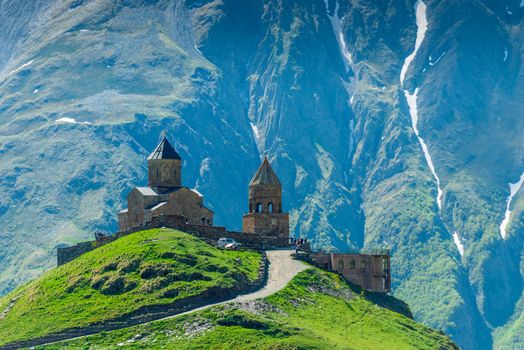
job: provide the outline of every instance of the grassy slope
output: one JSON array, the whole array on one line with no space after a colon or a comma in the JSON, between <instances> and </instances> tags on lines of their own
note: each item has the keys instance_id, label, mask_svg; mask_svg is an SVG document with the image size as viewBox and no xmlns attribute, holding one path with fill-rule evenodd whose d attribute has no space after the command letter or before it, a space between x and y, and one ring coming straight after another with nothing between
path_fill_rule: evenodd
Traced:
<instances>
[{"instance_id":1,"label":"grassy slope","mask_svg":"<svg viewBox=\"0 0 524 350\"><path fill-rule=\"evenodd\" d=\"M455 345L445 336L395 312L379 307L351 288L336 275L313 268L299 274L284 290L265 299L254 302L216 307L193 314L102 334L36 349L111 349L118 347L133 349L325 349L453 349Z\"/></svg>"},{"instance_id":2,"label":"grassy slope","mask_svg":"<svg viewBox=\"0 0 524 350\"><path fill-rule=\"evenodd\" d=\"M50 271L37 280L21 287L0 300L0 316L14 298L16 301L12 308L0 322L0 345L13 341L36 337L69 328L114 318L147 305L166 304L185 297L199 294L203 291L213 286L228 287L236 286L241 275L252 281L257 278L260 259L260 254L253 252L236 252L219 250L194 237L178 231L167 229L158 229L138 232L101 247L67 264Z\"/></svg>"}]
</instances>

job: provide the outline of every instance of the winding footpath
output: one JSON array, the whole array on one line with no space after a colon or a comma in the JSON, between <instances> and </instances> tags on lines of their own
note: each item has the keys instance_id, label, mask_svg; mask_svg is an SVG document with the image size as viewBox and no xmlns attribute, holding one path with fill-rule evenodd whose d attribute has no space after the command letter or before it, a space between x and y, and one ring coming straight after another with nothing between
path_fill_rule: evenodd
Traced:
<instances>
[{"instance_id":1,"label":"winding footpath","mask_svg":"<svg viewBox=\"0 0 524 350\"><path fill-rule=\"evenodd\" d=\"M266 253L269 264L267 279L265 286L259 290L255 292L238 296L235 298L221 302L207 305L184 312L176 314L166 317L146 322L134 325L132 326L144 325L163 320L175 318L180 316L194 313L208 309L216 306L239 302L247 302L267 297L281 290L299 273L307 269L309 267L304 263L291 257L294 250L273 250ZM94 334L64 339L59 341L39 344L41 346L56 344L68 341L86 338Z\"/></svg>"},{"instance_id":2,"label":"winding footpath","mask_svg":"<svg viewBox=\"0 0 524 350\"><path fill-rule=\"evenodd\" d=\"M183 315L190 314L216 306L238 302L246 302L267 297L283 289L291 280L295 276L302 271L308 268L308 266L302 262L291 257L293 250L275 250L266 252L267 258L269 262L269 268L267 281L265 286L261 289L253 293L241 295L233 299L217 303L207 305L181 313L163 318L158 320L171 319ZM145 323L146 324L158 321L159 320L147 322Z\"/></svg>"}]
</instances>

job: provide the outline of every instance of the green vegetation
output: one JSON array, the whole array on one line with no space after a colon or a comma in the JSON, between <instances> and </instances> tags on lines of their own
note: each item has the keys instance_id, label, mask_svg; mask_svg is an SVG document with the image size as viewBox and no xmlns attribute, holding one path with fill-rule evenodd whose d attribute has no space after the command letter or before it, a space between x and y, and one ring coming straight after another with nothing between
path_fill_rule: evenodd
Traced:
<instances>
[{"instance_id":1,"label":"green vegetation","mask_svg":"<svg viewBox=\"0 0 524 350\"><path fill-rule=\"evenodd\" d=\"M514 350L523 349L524 347L524 298L518 302L518 308L515 313L515 315L520 315L520 316L512 320L505 326L497 329L494 334L495 338L494 349Z\"/></svg>"},{"instance_id":2,"label":"green vegetation","mask_svg":"<svg viewBox=\"0 0 524 350\"><path fill-rule=\"evenodd\" d=\"M180 299L200 294L211 287L237 288L257 278L261 257L257 252L219 250L190 235L172 229L156 229L134 233L101 247L47 273L37 280L21 287L0 300L0 345L19 340L34 338L73 327L80 327L93 323L116 318L145 306L168 304Z\"/></svg>"},{"instance_id":3,"label":"green vegetation","mask_svg":"<svg viewBox=\"0 0 524 350\"><path fill-rule=\"evenodd\" d=\"M441 333L430 329L402 315L376 305L368 300L365 294L349 286L337 275L313 268L298 274L285 289L263 300L214 307L200 312L129 328L100 334L81 339L59 343L35 349L112 349L118 346L127 349L374 349L456 349L455 345ZM373 298L382 298L389 302L392 297L374 295Z\"/></svg>"}]
</instances>

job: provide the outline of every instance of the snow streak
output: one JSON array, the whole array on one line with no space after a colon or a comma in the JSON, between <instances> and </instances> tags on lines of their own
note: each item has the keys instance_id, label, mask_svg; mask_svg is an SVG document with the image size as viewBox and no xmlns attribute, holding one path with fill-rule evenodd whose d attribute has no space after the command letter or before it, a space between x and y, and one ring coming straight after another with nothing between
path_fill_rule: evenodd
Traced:
<instances>
[{"instance_id":1,"label":"snow streak","mask_svg":"<svg viewBox=\"0 0 524 350\"><path fill-rule=\"evenodd\" d=\"M18 72L23 69L31 65L34 61L35 60L32 60L26 63L14 70L9 73L8 75L11 75Z\"/></svg>"},{"instance_id":2,"label":"snow streak","mask_svg":"<svg viewBox=\"0 0 524 350\"><path fill-rule=\"evenodd\" d=\"M448 52L444 51L434 62L431 55L429 58L429 65L432 66L436 65L446 54Z\"/></svg>"},{"instance_id":3,"label":"snow streak","mask_svg":"<svg viewBox=\"0 0 524 350\"><path fill-rule=\"evenodd\" d=\"M327 14L331 22L333 30L335 34L339 48L341 54L345 65L346 71L349 71L350 67L353 65L353 61L352 56L347 47L345 40L344 34L342 30L341 20L338 16L339 5L337 0L333 17L329 15L329 9L328 0L324 0L326 7Z\"/></svg>"},{"instance_id":4,"label":"snow streak","mask_svg":"<svg viewBox=\"0 0 524 350\"><path fill-rule=\"evenodd\" d=\"M257 144L260 137L259 131L257 126L255 124L251 122L250 124L252 129L252 131L256 139L257 142Z\"/></svg>"},{"instance_id":5,"label":"snow streak","mask_svg":"<svg viewBox=\"0 0 524 350\"><path fill-rule=\"evenodd\" d=\"M401 70L400 81L402 86L404 81L407 71L411 63L415 57L425 36L428 24L426 16L426 5L421 0L417 0L415 4L415 8L417 29L417 33L416 38L415 47L412 53L406 58L403 66Z\"/></svg>"},{"instance_id":6,"label":"snow streak","mask_svg":"<svg viewBox=\"0 0 524 350\"><path fill-rule=\"evenodd\" d=\"M418 139L424 154L427 163L435 179L437 186L437 197L436 199L439 210L443 209L442 208L442 200L443 192L440 185L440 179L437 174L428 148L425 142L419 133L418 126L418 114L417 103L418 87L413 94L409 94L407 90L404 91L408 104L410 112L412 122L412 126L415 133Z\"/></svg>"},{"instance_id":7,"label":"snow streak","mask_svg":"<svg viewBox=\"0 0 524 350\"><path fill-rule=\"evenodd\" d=\"M404 92L409 108L413 129L418 139L429 167L436 181L438 194L436 199L439 210L442 210L442 197L443 193L440 186L440 179L437 174L428 148L424 140L420 135L418 128L418 110L417 103L418 87L411 95L408 90L404 90ZM417 32L415 47L412 53L407 57L401 70L400 79L401 86L403 87L405 76L410 65L416 55L425 36L428 24L426 16L426 6L423 1L418 0L415 5Z\"/></svg>"},{"instance_id":8,"label":"snow streak","mask_svg":"<svg viewBox=\"0 0 524 350\"><path fill-rule=\"evenodd\" d=\"M511 209L510 209L513 198L519 191L524 183L524 173L522 173L519 180L515 183L509 183L510 190L510 194L506 201L506 209L505 216L500 226L500 232L503 239L505 239L507 230L507 226L508 226L511 215Z\"/></svg>"},{"instance_id":9,"label":"snow streak","mask_svg":"<svg viewBox=\"0 0 524 350\"><path fill-rule=\"evenodd\" d=\"M354 97L354 80L349 74L352 69L353 64L354 64L352 56L347 47L342 27L341 18L338 17L339 8L339 4L337 0L333 16L329 15L329 0L324 0L327 15L331 22L332 28L336 38L341 56L343 60L346 72L348 75L347 79L342 79L342 83L349 97L349 108L352 108ZM354 141L354 122L352 119L349 124L350 132L350 138L348 154L352 154Z\"/></svg>"},{"instance_id":10,"label":"snow streak","mask_svg":"<svg viewBox=\"0 0 524 350\"><path fill-rule=\"evenodd\" d=\"M465 255L464 254L464 247L457 232L455 231L453 234L453 239L456 246L461 256Z\"/></svg>"},{"instance_id":11,"label":"snow streak","mask_svg":"<svg viewBox=\"0 0 524 350\"><path fill-rule=\"evenodd\" d=\"M55 121L55 123L62 124L76 124L89 125L92 123L85 121L87 122L77 122L75 119L71 118L63 117L65 118L60 118Z\"/></svg>"}]
</instances>

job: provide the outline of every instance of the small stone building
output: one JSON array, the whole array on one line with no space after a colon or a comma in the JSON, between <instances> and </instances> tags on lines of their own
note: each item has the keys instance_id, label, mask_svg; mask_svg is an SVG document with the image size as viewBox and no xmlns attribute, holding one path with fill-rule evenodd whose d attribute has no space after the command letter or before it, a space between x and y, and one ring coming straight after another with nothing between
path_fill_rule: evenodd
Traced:
<instances>
[{"instance_id":1,"label":"small stone building","mask_svg":"<svg viewBox=\"0 0 524 350\"><path fill-rule=\"evenodd\" d=\"M284 212L282 208L282 186L276 174L269 163L266 157L249 184L249 192L248 199L249 213L244 215L242 221L242 231L248 233L253 233L271 236L275 236L289 238L289 214Z\"/></svg>"},{"instance_id":2,"label":"small stone building","mask_svg":"<svg viewBox=\"0 0 524 350\"><path fill-rule=\"evenodd\" d=\"M359 254L311 253L310 257L313 261L315 265L321 268L334 271L340 274L348 281L355 284L368 291L375 292L389 292L391 289L390 258L389 253L385 253L377 254Z\"/></svg>"},{"instance_id":3,"label":"small stone building","mask_svg":"<svg viewBox=\"0 0 524 350\"><path fill-rule=\"evenodd\" d=\"M187 224L209 226L213 226L213 212L203 206L203 197L195 191L183 186L181 182L181 158L169 142L165 136L160 143L147 159L148 163L148 187L135 187L127 196L128 208L118 213L119 231L126 231L134 227L144 225L151 221L153 217L161 215L171 215L180 216Z\"/></svg>"}]
</instances>

